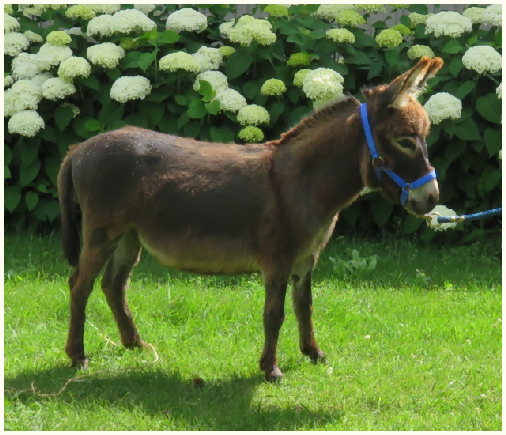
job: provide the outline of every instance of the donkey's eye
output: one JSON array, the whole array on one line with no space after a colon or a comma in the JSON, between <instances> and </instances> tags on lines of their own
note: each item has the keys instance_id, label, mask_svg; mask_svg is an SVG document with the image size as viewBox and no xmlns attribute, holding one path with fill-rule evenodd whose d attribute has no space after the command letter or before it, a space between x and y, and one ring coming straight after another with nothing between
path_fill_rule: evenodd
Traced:
<instances>
[{"instance_id":1,"label":"donkey's eye","mask_svg":"<svg viewBox=\"0 0 506 435\"><path fill-rule=\"evenodd\" d=\"M401 139L397 140L397 143L403 150L410 151L412 152L416 150L416 142L413 140L406 138Z\"/></svg>"}]
</instances>

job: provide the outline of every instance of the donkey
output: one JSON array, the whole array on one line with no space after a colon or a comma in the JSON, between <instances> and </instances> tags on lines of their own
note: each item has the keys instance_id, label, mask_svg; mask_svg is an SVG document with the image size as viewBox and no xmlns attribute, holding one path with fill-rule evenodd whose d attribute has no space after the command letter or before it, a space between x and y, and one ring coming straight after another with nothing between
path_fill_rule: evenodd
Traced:
<instances>
[{"instance_id":1,"label":"donkey","mask_svg":"<svg viewBox=\"0 0 506 435\"><path fill-rule=\"evenodd\" d=\"M63 253L74 268L68 280L71 292L69 334L65 349L74 366L87 366L84 348L85 307L97 276L106 264L101 286L117 323L123 345L128 348L144 346L132 318L125 295L131 271L139 260L142 245L161 263L181 270L204 274L236 274L260 271L265 284L265 303L263 315L265 341L259 365L267 380L274 381L282 377L276 355L278 337L284 318L284 303L288 282L293 284L292 297L299 330L299 349L315 363L326 358L313 336L311 275L320 253L332 234L340 210L352 203L366 186L379 191L390 201L403 204L412 213L423 214L434 208L439 194L434 168L429 164L425 139L430 127L428 116L416 97L443 63L441 59L424 57L411 69L388 84L364 90L365 105L350 96L316 112L285 133L277 140L259 144L240 145L202 142L129 126L98 135L70 148L57 178L61 215Z\"/></svg>"}]
</instances>

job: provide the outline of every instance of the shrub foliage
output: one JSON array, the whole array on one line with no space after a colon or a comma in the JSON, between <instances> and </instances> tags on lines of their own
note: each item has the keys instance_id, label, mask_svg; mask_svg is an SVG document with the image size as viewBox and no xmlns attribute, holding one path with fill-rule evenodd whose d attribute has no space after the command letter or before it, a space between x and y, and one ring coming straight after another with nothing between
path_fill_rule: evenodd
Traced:
<instances>
[{"instance_id":1,"label":"shrub foliage","mask_svg":"<svg viewBox=\"0 0 506 435\"><path fill-rule=\"evenodd\" d=\"M86 9L68 5L6 5L5 78L6 103L5 138L5 212L7 228L44 228L56 226L59 209L56 192L56 179L61 160L70 146L102 132L129 124L196 139L223 142L276 138L323 102L309 99L300 83L294 84L295 75L304 69L329 68L343 76L343 91L361 99L360 88L387 82L405 71L421 56L415 47L421 45L446 62L443 68L420 99L423 104L436 92L447 92L462 102L460 117L433 124L428 142L431 161L438 171L442 203L460 212L478 211L501 206L501 171L500 167L501 131L500 71L491 67L479 73L462 62L464 55L470 47L490 46L499 54L501 50L500 8L473 8L473 26L459 34L438 34L428 31L426 21L430 15L425 5L393 5L386 18L381 5L359 5L355 8L333 5L261 5L257 9L265 18L236 17L234 5L184 5L205 13L207 24L201 20L192 27L191 16L176 18L177 5L146 5L142 13L148 20L132 20L123 12L132 9L130 5ZM418 230L427 240L435 234L423 226L423 220L411 216L383 200L378 194L368 194L343 212L344 228L367 231L383 228L406 236ZM269 123L242 122L234 105L256 105L268 111ZM220 99L218 86L210 79L197 81L197 73L215 69L224 74L235 95ZM86 62L81 60L61 66L61 59L49 63L43 53L58 48L62 53L69 47L72 56L86 59L92 69L86 73ZM36 109L45 127L24 128L25 112L14 118L17 112ZM118 79L127 75L145 78L137 99L125 80L110 91ZM120 60L112 61L104 54L88 49L104 43L112 43ZM487 228L484 223L458 229L469 238L481 237ZM175 61L166 55L183 52L196 56ZM47 82L48 77L60 77L68 86L58 94L60 82ZM26 81L36 85L38 94L29 98ZM14 109L6 107L13 98L17 101ZM196 60L197 67L185 65ZM394 27L386 24L396 20Z\"/></svg>"}]
</instances>

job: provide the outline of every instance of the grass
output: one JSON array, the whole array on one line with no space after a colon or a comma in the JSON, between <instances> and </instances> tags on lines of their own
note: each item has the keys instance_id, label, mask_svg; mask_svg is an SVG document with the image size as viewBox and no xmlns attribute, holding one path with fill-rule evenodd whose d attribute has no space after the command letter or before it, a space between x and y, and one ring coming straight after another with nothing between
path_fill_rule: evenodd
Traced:
<instances>
[{"instance_id":1,"label":"grass","mask_svg":"<svg viewBox=\"0 0 506 435\"><path fill-rule=\"evenodd\" d=\"M326 363L314 366L299 353L296 323L289 299L278 350L280 366L285 375L281 384L267 384L257 366L263 342L262 318L263 288L258 274L233 277L204 277L181 273L161 267L146 252L135 271L129 293L130 305L142 338L156 347L158 362L153 351L129 351L112 343L119 341L117 329L97 283L88 305L85 347L91 358L88 373L71 369L64 351L68 322L68 291L66 283L69 269L62 259L56 237L39 238L25 235L5 235L4 350L5 430L501 430L501 283L500 240L468 246L427 246L391 239L375 242L338 238L327 247L314 274L315 334L328 359ZM59 392L67 380L81 375L58 395L42 396L30 391L32 384L40 394Z\"/></svg>"}]
</instances>

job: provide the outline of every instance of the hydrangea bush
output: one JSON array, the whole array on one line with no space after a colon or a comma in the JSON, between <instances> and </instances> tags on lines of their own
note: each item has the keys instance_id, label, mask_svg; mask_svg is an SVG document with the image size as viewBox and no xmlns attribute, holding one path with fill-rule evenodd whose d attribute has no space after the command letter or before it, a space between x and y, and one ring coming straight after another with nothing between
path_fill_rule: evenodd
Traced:
<instances>
[{"instance_id":1,"label":"hydrangea bush","mask_svg":"<svg viewBox=\"0 0 506 435\"><path fill-rule=\"evenodd\" d=\"M7 227L57 226L56 178L61 160L70 146L102 132L130 125L203 140L245 143L275 139L309 113L349 94L361 99L360 87L385 83L405 71L423 55L443 57L445 65L420 98L434 124L428 141L431 160L438 170L442 203L460 212L479 211L501 205L499 152L501 148L501 62L501 5L467 7L462 14L439 9L429 14L426 5L257 5L254 16L236 16L235 5L47 5L4 5L5 214ZM341 231L354 227L363 231L377 231L378 227L407 235L419 230L424 238L436 234L424 229L423 220L414 218L375 195L366 195L342 213ZM463 228L469 238L478 238L486 228L481 224ZM385 11L398 20L389 28L384 18Z\"/></svg>"}]
</instances>

